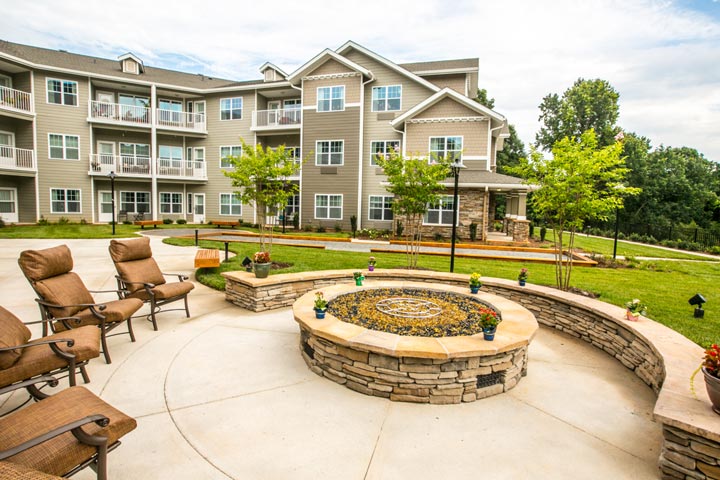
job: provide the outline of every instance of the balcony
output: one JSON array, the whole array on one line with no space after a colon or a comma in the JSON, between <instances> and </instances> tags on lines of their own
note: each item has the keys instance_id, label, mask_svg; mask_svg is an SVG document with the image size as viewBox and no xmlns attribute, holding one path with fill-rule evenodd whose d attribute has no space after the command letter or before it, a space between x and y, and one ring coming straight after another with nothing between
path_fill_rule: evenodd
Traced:
<instances>
[{"instance_id":1,"label":"balcony","mask_svg":"<svg viewBox=\"0 0 720 480\"><path fill-rule=\"evenodd\" d=\"M6 113L19 118L31 118L34 114L34 106L32 101L32 97L30 93L2 86L0 86L0 112Z\"/></svg>"},{"instance_id":2,"label":"balcony","mask_svg":"<svg viewBox=\"0 0 720 480\"><path fill-rule=\"evenodd\" d=\"M281 109L253 111L252 120L252 130L260 131L297 129L301 128L302 112L300 109Z\"/></svg>"},{"instance_id":3,"label":"balcony","mask_svg":"<svg viewBox=\"0 0 720 480\"><path fill-rule=\"evenodd\" d=\"M36 172L37 168L35 163L33 150L17 148L4 145L0 145L0 169L5 170L9 170L21 172Z\"/></svg>"},{"instance_id":4,"label":"balcony","mask_svg":"<svg viewBox=\"0 0 720 480\"><path fill-rule=\"evenodd\" d=\"M156 124L159 129L176 131L180 131L206 134L207 132L205 117L205 113L197 113L178 111L160 109L156 109Z\"/></svg>"},{"instance_id":5,"label":"balcony","mask_svg":"<svg viewBox=\"0 0 720 480\"><path fill-rule=\"evenodd\" d=\"M119 177L129 177L151 179L151 158L147 156L135 155L126 155L92 154L90 158L89 174L93 176L106 176L112 171ZM169 159L162 158L157 160L156 175L158 179L207 180L206 162Z\"/></svg>"},{"instance_id":6,"label":"balcony","mask_svg":"<svg viewBox=\"0 0 720 480\"><path fill-rule=\"evenodd\" d=\"M151 127L151 120L150 109L146 107L109 103L94 101L90 101L89 108L88 121L112 125L117 125L135 127Z\"/></svg>"}]
</instances>

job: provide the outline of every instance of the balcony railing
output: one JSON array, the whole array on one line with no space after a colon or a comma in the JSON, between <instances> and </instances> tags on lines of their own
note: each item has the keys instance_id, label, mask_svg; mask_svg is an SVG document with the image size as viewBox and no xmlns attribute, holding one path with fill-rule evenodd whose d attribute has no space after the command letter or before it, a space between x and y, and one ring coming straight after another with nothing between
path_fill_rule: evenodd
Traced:
<instances>
[{"instance_id":1,"label":"balcony railing","mask_svg":"<svg viewBox=\"0 0 720 480\"><path fill-rule=\"evenodd\" d=\"M2 145L0 145L0 168L3 169L29 171L36 171L36 167L34 159L34 154L33 150L23 149Z\"/></svg>"},{"instance_id":2,"label":"balcony railing","mask_svg":"<svg viewBox=\"0 0 720 480\"><path fill-rule=\"evenodd\" d=\"M133 124L143 126L150 126L151 122L150 109L146 107L108 103L96 101L90 101L89 108L89 118L103 122L114 123Z\"/></svg>"},{"instance_id":3,"label":"balcony railing","mask_svg":"<svg viewBox=\"0 0 720 480\"><path fill-rule=\"evenodd\" d=\"M265 110L253 111L252 126L254 128L258 128L277 129L299 127L301 125L302 115L302 111L299 109L276 109L272 110Z\"/></svg>"},{"instance_id":4,"label":"balcony railing","mask_svg":"<svg viewBox=\"0 0 720 480\"><path fill-rule=\"evenodd\" d=\"M133 155L92 154L90 158L90 175L107 176L111 171L120 176L143 177L150 178L151 172L151 160L149 156ZM156 175L160 178L178 178L202 180L207 180L206 164L202 161L191 161L160 158L157 162Z\"/></svg>"},{"instance_id":5,"label":"balcony railing","mask_svg":"<svg viewBox=\"0 0 720 480\"><path fill-rule=\"evenodd\" d=\"M30 93L2 86L0 86L0 107L4 109L8 109L22 112L32 114L34 109L33 108L32 98Z\"/></svg>"},{"instance_id":6,"label":"balcony railing","mask_svg":"<svg viewBox=\"0 0 720 480\"><path fill-rule=\"evenodd\" d=\"M159 127L165 127L173 129L178 129L191 130L201 132L205 132L206 130L205 113L197 113L159 109L156 109L156 122Z\"/></svg>"},{"instance_id":7,"label":"balcony railing","mask_svg":"<svg viewBox=\"0 0 720 480\"><path fill-rule=\"evenodd\" d=\"M158 177L169 177L195 179L207 179L206 166L204 161L175 160L175 159L160 158L158 161L158 166L157 173Z\"/></svg>"}]
</instances>

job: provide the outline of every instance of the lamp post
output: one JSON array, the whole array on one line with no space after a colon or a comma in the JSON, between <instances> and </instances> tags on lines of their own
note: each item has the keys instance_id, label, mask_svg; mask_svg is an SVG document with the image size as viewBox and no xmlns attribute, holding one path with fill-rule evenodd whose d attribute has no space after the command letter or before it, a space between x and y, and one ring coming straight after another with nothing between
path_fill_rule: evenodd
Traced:
<instances>
[{"instance_id":1,"label":"lamp post","mask_svg":"<svg viewBox=\"0 0 720 480\"><path fill-rule=\"evenodd\" d=\"M451 249L450 272L454 272L455 249L456 241L456 235L458 219L458 198L459 176L460 170L465 167L462 163L462 159L458 155L453 161L451 167L454 180L453 209L452 238L451 236Z\"/></svg>"},{"instance_id":2,"label":"lamp post","mask_svg":"<svg viewBox=\"0 0 720 480\"><path fill-rule=\"evenodd\" d=\"M614 239L613 256L613 260L617 259L616 258L618 240L619 230L619 206L616 206L616 215L615 226ZM622 184L618 185L613 186L621 196L626 187Z\"/></svg>"},{"instance_id":3,"label":"lamp post","mask_svg":"<svg viewBox=\"0 0 720 480\"><path fill-rule=\"evenodd\" d=\"M109 177L111 184L111 193L112 215L112 235L115 235L116 231L115 203L115 193L114 182L117 175L112 170L107 176Z\"/></svg>"}]
</instances>

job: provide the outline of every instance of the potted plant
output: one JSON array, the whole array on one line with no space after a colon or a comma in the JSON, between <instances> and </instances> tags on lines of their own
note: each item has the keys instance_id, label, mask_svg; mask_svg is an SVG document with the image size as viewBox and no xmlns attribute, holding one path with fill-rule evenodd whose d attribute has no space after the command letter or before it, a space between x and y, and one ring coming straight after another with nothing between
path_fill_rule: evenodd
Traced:
<instances>
[{"instance_id":1,"label":"potted plant","mask_svg":"<svg viewBox=\"0 0 720 480\"><path fill-rule=\"evenodd\" d=\"M472 294L477 294L482 284L481 281L481 277L479 273L475 272L470 275L469 282L469 284L470 290Z\"/></svg>"},{"instance_id":2,"label":"potted plant","mask_svg":"<svg viewBox=\"0 0 720 480\"><path fill-rule=\"evenodd\" d=\"M640 315L646 315L647 311L647 306L638 299L634 299L625 304L626 308L626 317L628 321L637 321Z\"/></svg>"},{"instance_id":3,"label":"potted plant","mask_svg":"<svg viewBox=\"0 0 720 480\"><path fill-rule=\"evenodd\" d=\"M368 270L373 272L376 264L376 260L374 256L370 256L368 262Z\"/></svg>"},{"instance_id":4,"label":"potted plant","mask_svg":"<svg viewBox=\"0 0 720 480\"><path fill-rule=\"evenodd\" d=\"M527 268L522 268L519 273L518 278L518 282L520 286L525 286L529 273Z\"/></svg>"},{"instance_id":5,"label":"potted plant","mask_svg":"<svg viewBox=\"0 0 720 480\"><path fill-rule=\"evenodd\" d=\"M502 320L498 315L497 312L490 308L486 307L482 307L479 309L480 317L480 325L482 326L484 339L488 341L494 340L494 336L496 332L497 326Z\"/></svg>"},{"instance_id":6,"label":"potted plant","mask_svg":"<svg viewBox=\"0 0 720 480\"><path fill-rule=\"evenodd\" d=\"M356 286L360 286L364 285L362 283L365 278L362 273L358 271L353 273L354 281L355 279Z\"/></svg>"},{"instance_id":7,"label":"potted plant","mask_svg":"<svg viewBox=\"0 0 720 480\"><path fill-rule=\"evenodd\" d=\"M253 269L257 278L266 278L269 274L270 269L272 265L269 252L262 251L254 253L253 262Z\"/></svg>"},{"instance_id":8,"label":"potted plant","mask_svg":"<svg viewBox=\"0 0 720 480\"><path fill-rule=\"evenodd\" d=\"M706 387L712 406L714 412L720 415L720 345L714 344L705 351L705 356L702 363L693 373L691 379L691 389L694 395L694 379L698 372L702 370L705 380Z\"/></svg>"},{"instance_id":9,"label":"potted plant","mask_svg":"<svg viewBox=\"0 0 720 480\"><path fill-rule=\"evenodd\" d=\"M314 309L316 318L320 319L324 319L326 313L328 302L324 297L323 292L315 292Z\"/></svg>"}]
</instances>

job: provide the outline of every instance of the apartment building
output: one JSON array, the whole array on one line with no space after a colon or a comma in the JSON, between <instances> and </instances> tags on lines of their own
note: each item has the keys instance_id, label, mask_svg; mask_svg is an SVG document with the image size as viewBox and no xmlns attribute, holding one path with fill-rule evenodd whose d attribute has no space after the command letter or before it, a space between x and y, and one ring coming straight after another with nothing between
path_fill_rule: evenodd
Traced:
<instances>
[{"instance_id":1,"label":"apartment building","mask_svg":"<svg viewBox=\"0 0 720 480\"><path fill-rule=\"evenodd\" d=\"M301 165L298 176L287 180L298 183L300 191L286 208L287 219L298 213L302 225L350 228L350 218L355 214L360 228L392 229L391 198L385 188L387 180L376 160L394 147L406 155L458 157L465 166L459 177L459 232L465 238L473 221L482 237L492 224L494 195L505 195L508 230L520 241L528 235L525 214L526 185L516 178L495 172L495 158L508 134L506 117L473 101L478 82L478 59L467 59L397 64L351 41L336 50L325 49L291 74L268 62L261 66L259 80L237 81L150 67L131 52L112 60L0 41L0 217L7 223L35 223L41 218L99 223L111 221L113 204L109 174L114 173L115 209L119 219L133 219L142 214L145 219L182 218L194 224L219 219L239 219L255 223L257 216L254 206L239 204L224 171L231 167L226 157L239 154L241 140L273 147L285 145ZM452 221L452 179L447 179L448 190L438 205L431 205L425 220L428 231L449 234Z\"/></svg>"}]
</instances>

